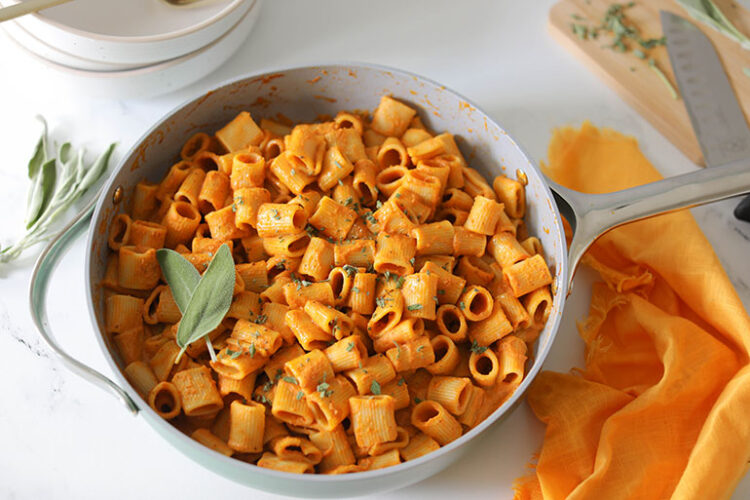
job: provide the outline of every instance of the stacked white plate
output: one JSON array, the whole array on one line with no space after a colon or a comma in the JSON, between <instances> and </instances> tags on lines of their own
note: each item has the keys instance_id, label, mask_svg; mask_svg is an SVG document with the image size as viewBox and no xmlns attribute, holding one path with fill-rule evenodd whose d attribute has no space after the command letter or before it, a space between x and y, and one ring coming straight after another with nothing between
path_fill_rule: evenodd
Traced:
<instances>
[{"instance_id":1,"label":"stacked white plate","mask_svg":"<svg viewBox=\"0 0 750 500\"><path fill-rule=\"evenodd\" d=\"M58 73L77 89L90 95L119 98L152 96L169 92L191 84L215 70L241 46L257 20L262 0L201 0L188 6L173 6L162 0L74 0L67 3L0 24L11 38L41 64ZM0 0L2 6L14 4L21 0Z\"/></svg>"}]
</instances>

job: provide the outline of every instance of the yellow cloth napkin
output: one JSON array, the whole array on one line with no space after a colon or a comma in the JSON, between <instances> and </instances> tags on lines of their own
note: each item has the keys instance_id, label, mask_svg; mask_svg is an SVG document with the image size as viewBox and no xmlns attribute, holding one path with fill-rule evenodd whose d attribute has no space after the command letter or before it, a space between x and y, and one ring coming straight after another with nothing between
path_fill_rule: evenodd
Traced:
<instances>
[{"instance_id":1,"label":"yellow cloth napkin","mask_svg":"<svg viewBox=\"0 0 750 500\"><path fill-rule=\"evenodd\" d=\"M589 317L579 324L579 332L586 345L586 367L569 374L542 372L529 389L528 401L536 416L548 426L533 475L516 483L516 499L727 499L746 469L750 453L750 319L710 245L687 210L622 226L599 238L582 261L597 270L604 281L594 285ZM636 140L611 130L597 128L586 122L580 130L565 128L555 131L548 150L549 164L543 168L549 177L572 189L590 193L611 192L662 178L640 151Z\"/></svg>"}]
</instances>

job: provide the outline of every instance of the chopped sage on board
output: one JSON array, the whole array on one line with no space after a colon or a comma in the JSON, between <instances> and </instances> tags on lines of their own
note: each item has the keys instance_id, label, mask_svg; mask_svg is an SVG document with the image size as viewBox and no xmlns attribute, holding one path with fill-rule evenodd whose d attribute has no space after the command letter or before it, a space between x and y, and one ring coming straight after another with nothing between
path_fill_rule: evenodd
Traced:
<instances>
[{"instance_id":1,"label":"chopped sage on board","mask_svg":"<svg viewBox=\"0 0 750 500\"><path fill-rule=\"evenodd\" d=\"M609 6L599 26L587 26L576 23L571 24L573 32L582 40L596 38L600 32L606 33L612 36L611 44L602 46L621 53L631 53L638 58L644 61L666 87L673 99L680 99L676 89L654 60L648 55L650 50L666 44L666 40L664 36L656 38L644 38L641 34L640 29L634 25L626 16L626 10L636 5L634 1L625 4L619 3L614 3ZM698 3L711 0L678 0L679 2ZM573 13L572 17L576 20L583 20L582 16ZM631 72L635 71L635 67L628 67Z\"/></svg>"}]
</instances>

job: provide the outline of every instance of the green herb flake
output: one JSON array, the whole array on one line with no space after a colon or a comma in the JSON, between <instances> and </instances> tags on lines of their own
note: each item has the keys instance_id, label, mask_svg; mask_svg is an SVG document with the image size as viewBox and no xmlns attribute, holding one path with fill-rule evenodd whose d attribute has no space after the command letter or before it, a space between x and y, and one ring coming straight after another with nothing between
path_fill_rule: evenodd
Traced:
<instances>
[{"instance_id":1,"label":"green herb flake","mask_svg":"<svg viewBox=\"0 0 750 500\"><path fill-rule=\"evenodd\" d=\"M330 390L330 385L324 381L320 383L319 383L316 388L316 392L318 392L321 398L329 397L333 392L334 391Z\"/></svg>"},{"instance_id":2,"label":"green herb flake","mask_svg":"<svg viewBox=\"0 0 750 500\"><path fill-rule=\"evenodd\" d=\"M291 384L298 385L298 381L294 377L290 376L283 376L282 379L284 381Z\"/></svg>"},{"instance_id":3,"label":"green herb flake","mask_svg":"<svg viewBox=\"0 0 750 500\"><path fill-rule=\"evenodd\" d=\"M415 397L414 400L415 404L420 404L423 400L420 398L419 397Z\"/></svg>"},{"instance_id":4,"label":"green herb flake","mask_svg":"<svg viewBox=\"0 0 750 500\"><path fill-rule=\"evenodd\" d=\"M347 352L351 352L355 346L354 343L355 342L351 342L347 345L346 350Z\"/></svg>"},{"instance_id":5,"label":"green herb flake","mask_svg":"<svg viewBox=\"0 0 750 500\"><path fill-rule=\"evenodd\" d=\"M588 28L581 24L575 23L571 23L571 31L580 39L585 41L588 37Z\"/></svg>"},{"instance_id":6,"label":"green herb flake","mask_svg":"<svg viewBox=\"0 0 750 500\"><path fill-rule=\"evenodd\" d=\"M251 357L255 357L254 356L256 352L256 348L254 344L250 344L249 348L248 346L248 351Z\"/></svg>"},{"instance_id":7,"label":"green herb flake","mask_svg":"<svg viewBox=\"0 0 750 500\"><path fill-rule=\"evenodd\" d=\"M375 380L373 380L370 387L372 394L376 395L380 395L381 393L381 387L379 383Z\"/></svg>"},{"instance_id":8,"label":"green herb flake","mask_svg":"<svg viewBox=\"0 0 750 500\"><path fill-rule=\"evenodd\" d=\"M407 310L412 311L418 310L422 309L423 306L420 304L412 304L408 306L407 305Z\"/></svg>"},{"instance_id":9,"label":"green herb flake","mask_svg":"<svg viewBox=\"0 0 750 500\"><path fill-rule=\"evenodd\" d=\"M356 275L358 271L356 267L347 264L343 266L343 269L349 277Z\"/></svg>"},{"instance_id":10,"label":"green herb flake","mask_svg":"<svg viewBox=\"0 0 750 500\"><path fill-rule=\"evenodd\" d=\"M476 340L473 340L471 345L470 350L472 353L481 354L485 352L488 348L489 347L484 346L480 346Z\"/></svg>"},{"instance_id":11,"label":"green herb flake","mask_svg":"<svg viewBox=\"0 0 750 500\"><path fill-rule=\"evenodd\" d=\"M397 385L399 386L403 386L405 383L406 382L404 378L402 377L398 380Z\"/></svg>"},{"instance_id":12,"label":"green herb flake","mask_svg":"<svg viewBox=\"0 0 750 500\"><path fill-rule=\"evenodd\" d=\"M305 395L303 391L298 391L297 395L296 393L296 398L297 400L301 400L304 396Z\"/></svg>"},{"instance_id":13,"label":"green herb flake","mask_svg":"<svg viewBox=\"0 0 750 500\"><path fill-rule=\"evenodd\" d=\"M462 301L460 302L459 303L459 308L462 310L466 309L464 308L466 307L464 302Z\"/></svg>"}]
</instances>

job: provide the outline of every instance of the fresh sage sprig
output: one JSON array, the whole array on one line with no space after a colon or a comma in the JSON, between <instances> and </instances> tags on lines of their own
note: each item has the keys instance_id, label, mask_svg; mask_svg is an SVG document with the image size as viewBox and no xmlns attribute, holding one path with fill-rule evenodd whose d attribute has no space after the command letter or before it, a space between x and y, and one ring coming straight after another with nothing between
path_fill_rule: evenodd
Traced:
<instances>
[{"instance_id":1,"label":"fresh sage sprig","mask_svg":"<svg viewBox=\"0 0 750 500\"><path fill-rule=\"evenodd\" d=\"M205 336L212 359L216 359L208 334L218 327L231 306L235 281L235 270L233 257L227 244L222 244L212 259L202 277L188 260L174 250L164 249L157 250L157 259L176 303L182 314L176 337L176 341L181 350L175 362L179 361L187 346Z\"/></svg>"},{"instance_id":2,"label":"fresh sage sprig","mask_svg":"<svg viewBox=\"0 0 750 500\"><path fill-rule=\"evenodd\" d=\"M737 29L712 0L677 0L678 3L695 19L709 26L738 43L746 50L750 50L750 38Z\"/></svg>"},{"instance_id":3,"label":"fresh sage sprig","mask_svg":"<svg viewBox=\"0 0 750 500\"><path fill-rule=\"evenodd\" d=\"M33 155L28 164L28 175L32 182L27 203L26 234L17 242L0 250L0 262L8 262L17 258L28 248L51 237L53 223L63 214L95 184L106 170L115 144L111 144L90 166L85 165L83 149L73 155L71 144L66 142L60 146L57 157L50 157L46 122L42 117L38 117L43 126L43 132L37 144Z\"/></svg>"}]
</instances>

